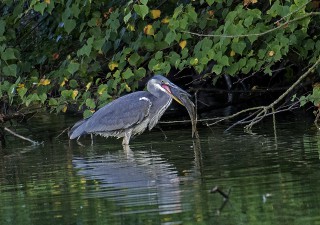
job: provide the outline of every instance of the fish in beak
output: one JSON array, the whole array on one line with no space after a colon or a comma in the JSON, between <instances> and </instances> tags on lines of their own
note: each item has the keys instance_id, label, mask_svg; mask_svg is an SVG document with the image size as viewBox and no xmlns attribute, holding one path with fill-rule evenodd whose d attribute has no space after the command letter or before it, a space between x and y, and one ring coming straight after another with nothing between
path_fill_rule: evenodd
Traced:
<instances>
[{"instance_id":1,"label":"fish in beak","mask_svg":"<svg viewBox=\"0 0 320 225\"><path fill-rule=\"evenodd\" d=\"M165 83L167 84L162 84L162 86L172 98L180 104L184 106L187 110L191 120L192 126L192 137L196 134L197 130L196 128L197 118L195 107L194 103L190 100L191 95L184 90L172 83Z\"/></svg>"}]
</instances>

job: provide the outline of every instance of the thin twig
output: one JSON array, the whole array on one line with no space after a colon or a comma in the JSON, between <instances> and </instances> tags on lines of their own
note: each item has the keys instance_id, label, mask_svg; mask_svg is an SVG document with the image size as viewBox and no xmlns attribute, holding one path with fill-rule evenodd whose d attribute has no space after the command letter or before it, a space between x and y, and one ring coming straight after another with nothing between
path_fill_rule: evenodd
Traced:
<instances>
[{"instance_id":1,"label":"thin twig","mask_svg":"<svg viewBox=\"0 0 320 225\"><path fill-rule=\"evenodd\" d=\"M207 126L211 126L221 122L225 120L231 119L236 117L244 113L251 111L262 109L265 107L263 106L257 106L259 107L254 107L246 109L243 110L233 114L229 116L223 117L220 119L219 119L216 121L210 124L207 124ZM199 119L198 121L200 121Z\"/></svg>"},{"instance_id":2,"label":"thin twig","mask_svg":"<svg viewBox=\"0 0 320 225\"><path fill-rule=\"evenodd\" d=\"M249 124L245 126L245 130L251 130L252 126L256 124L261 121L261 115L264 114L263 117L265 117L268 111L274 107L281 101L304 79L314 70L315 70L320 63L320 56L317 61L302 75L301 75L297 81L290 86L287 91L286 91L279 97L273 102L269 105L262 108L261 110L257 115Z\"/></svg>"},{"instance_id":3,"label":"thin twig","mask_svg":"<svg viewBox=\"0 0 320 225\"><path fill-rule=\"evenodd\" d=\"M197 36L202 37L209 37L228 38L239 38L256 36L257 37L262 36L275 31L281 28L286 26L290 23L292 23L303 19L311 16L315 16L320 15L320 12L311 12L300 17L287 21L286 22L281 24L278 26L263 32L259 33L245 34L234 35L230 35L208 34L203 34L187 31L182 31L180 32L186 33Z\"/></svg>"},{"instance_id":4,"label":"thin twig","mask_svg":"<svg viewBox=\"0 0 320 225\"><path fill-rule=\"evenodd\" d=\"M42 144L42 143L35 141L32 140L23 136L18 134L6 127L4 127L4 130L17 137L24 140L28 141L32 143L32 145L38 145Z\"/></svg>"},{"instance_id":5,"label":"thin twig","mask_svg":"<svg viewBox=\"0 0 320 225\"><path fill-rule=\"evenodd\" d=\"M297 12L303 8L308 4L313 1L309 1L299 7L295 10L285 16L281 18L275 22L273 23L276 24L277 24L281 21L288 17Z\"/></svg>"},{"instance_id":6,"label":"thin twig","mask_svg":"<svg viewBox=\"0 0 320 225\"><path fill-rule=\"evenodd\" d=\"M64 133L69 130L69 127L68 127L62 131L59 135L55 137L57 139Z\"/></svg>"},{"instance_id":7,"label":"thin twig","mask_svg":"<svg viewBox=\"0 0 320 225\"><path fill-rule=\"evenodd\" d=\"M272 112L273 116L272 114L273 120L273 126L274 132L275 142L277 146L277 134L276 123L275 110L273 106L272 108Z\"/></svg>"},{"instance_id":8,"label":"thin twig","mask_svg":"<svg viewBox=\"0 0 320 225\"><path fill-rule=\"evenodd\" d=\"M320 130L320 128L318 124L318 122L320 114L319 108L318 108L315 113L316 113L316 117L314 121L314 123L317 129Z\"/></svg>"}]
</instances>

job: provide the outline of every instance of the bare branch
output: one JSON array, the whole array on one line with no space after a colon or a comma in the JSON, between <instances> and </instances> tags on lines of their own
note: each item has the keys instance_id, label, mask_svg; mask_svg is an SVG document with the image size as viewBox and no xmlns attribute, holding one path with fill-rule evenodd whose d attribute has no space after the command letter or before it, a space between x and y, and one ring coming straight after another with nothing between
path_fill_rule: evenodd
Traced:
<instances>
[{"instance_id":1,"label":"bare branch","mask_svg":"<svg viewBox=\"0 0 320 225\"><path fill-rule=\"evenodd\" d=\"M32 145L38 145L43 144L36 141L34 141L30 139L18 134L6 127L4 127L4 130L17 137L24 140L28 141L32 143Z\"/></svg>"}]
</instances>

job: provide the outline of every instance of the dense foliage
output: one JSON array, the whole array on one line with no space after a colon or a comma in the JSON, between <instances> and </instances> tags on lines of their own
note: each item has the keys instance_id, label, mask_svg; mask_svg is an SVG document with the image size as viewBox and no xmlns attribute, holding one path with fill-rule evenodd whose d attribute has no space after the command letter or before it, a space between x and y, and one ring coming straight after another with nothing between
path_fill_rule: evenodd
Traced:
<instances>
[{"instance_id":1,"label":"dense foliage","mask_svg":"<svg viewBox=\"0 0 320 225\"><path fill-rule=\"evenodd\" d=\"M213 86L221 75L240 76L244 77L254 73L260 76L266 74L272 76L274 71L280 67L285 75L294 80L301 74L293 68L303 69L309 64L315 63L320 54L320 35L318 6L316 1L302 0L272 0L268 1L250 0L237 1L227 0L170 0L166 1L142 0L131 1L115 0L108 1L76 0L5 0L0 3L0 75L0 100L2 109L10 107L19 110L25 107L44 105L57 112L65 112L71 103L86 109L83 116L88 116L99 106L126 92L136 90L141 79L153 73L173 74L186 70L191 71L194 78L209 79ZM317 99L319 94L315 91L310 95L303 98L307 101Z\"/></svg>"}]
</instances>

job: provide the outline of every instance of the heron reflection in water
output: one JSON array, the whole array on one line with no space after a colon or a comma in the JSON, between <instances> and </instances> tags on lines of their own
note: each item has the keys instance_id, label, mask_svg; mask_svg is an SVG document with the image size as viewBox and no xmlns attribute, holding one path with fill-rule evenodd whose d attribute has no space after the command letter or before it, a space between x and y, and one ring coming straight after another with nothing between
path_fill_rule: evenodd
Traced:
<instances>
[{"instance_id":1,"label":"heron reflection in water","mask_svg":"<svg viewBox=\"0 0 320 225\"><path fill-rule=\"evenodd\" d=\"M142 134L147 128L150 130L155 126L165 111L170 105L173 99L186 107L194 125L195 117L194 105L192 102L188 93L171 82L166 78L160 75L156 75L147 82L147 91L138 91L121 97L109 103L97 111L90 117L76 123L71 129L69 133L70 139L80 138L80 136L87 134L95 134L107 137L113 136L111 137L123 138L122 145L128 145L132 136ZM194 127L192 133L196 132Z\"/></svg>"}]
</instances>

